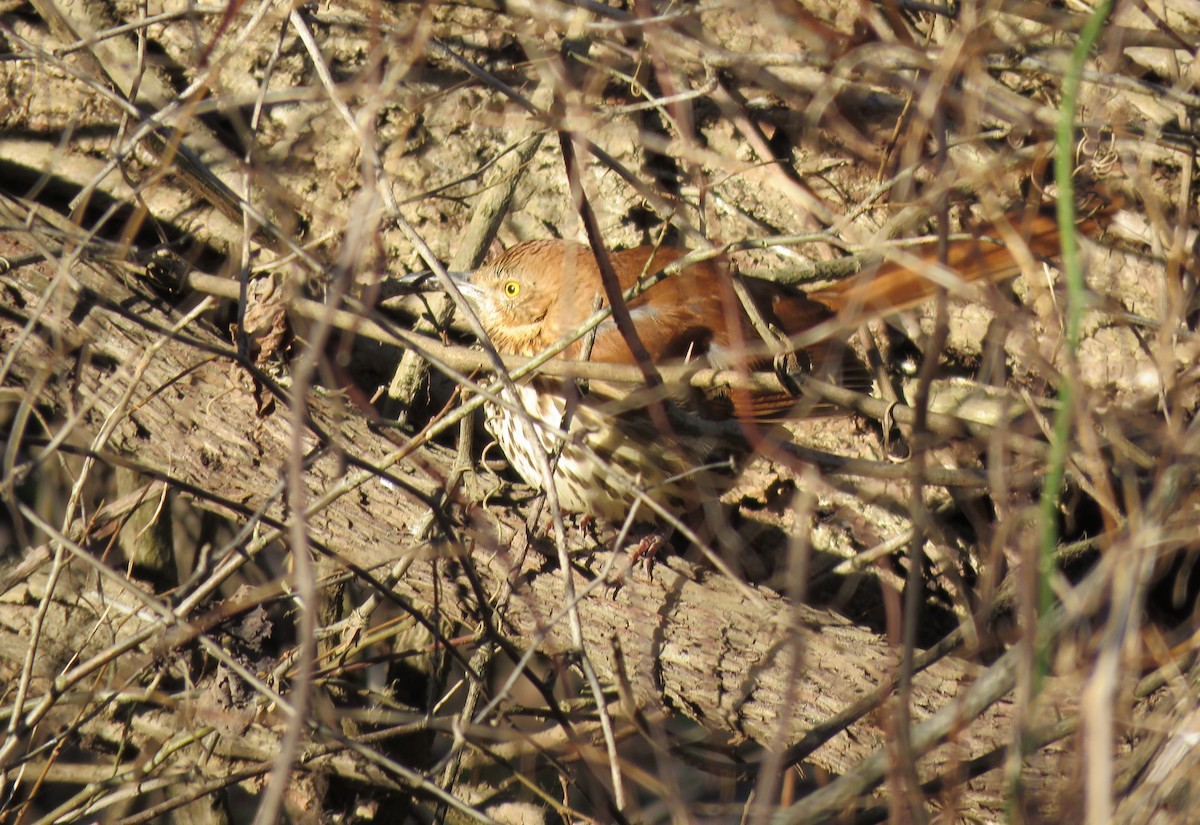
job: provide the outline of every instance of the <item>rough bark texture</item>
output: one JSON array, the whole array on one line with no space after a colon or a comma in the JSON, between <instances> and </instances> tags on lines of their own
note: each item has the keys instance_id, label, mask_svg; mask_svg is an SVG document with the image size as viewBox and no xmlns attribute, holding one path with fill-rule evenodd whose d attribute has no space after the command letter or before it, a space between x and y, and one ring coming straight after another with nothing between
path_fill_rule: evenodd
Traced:
<instances>
[{"instance_id":1,"label":"rough bark texture","mask_svg":"<svg viewBox=\"0 0 1200 825\"><path fill-rule=\"evenodd\" d=\"M20 312L0 324L0 341L13 356L11 375L26 386L47 369L51 374L39 401L84 413L70 440L82 446L115 411L120 422L101 452L179 488L204 492L200 503L239 519L255 514L265 525L283 524L281 468L292 436L283 404L261 415L251 377L220 352L227 346L201 321L161 346L163 331L174 327L177 317L116 280L117 270L77 260L59 286L54 307L37 318ZM673 559L652 569L629 571L617 586L575 570L587 650L610 682L628 682L640 706L686 713L709 728L780 747L890 679L896 654L880 636L830 611L789 604L772 590L736 582ZM435 606L453 620L472 624L481 613L510 639L554 654L573 649L563 613L562 575L538 552L513 553L512 536L524 529L510 521L497 521L471 535L457 553L411 537L428 508L387 481L389 471L429 495L441 484L432 469L447 458L426 453L400 471L388 468L326 505L309 520L313 545L342 568L381 572L401 559L415 559L394 590L424 612ZM313 501L340 485L355 468L382 467L396 448L336 399L314 395L310 400L314 427L301 434L310 457L305 480ZM54 264L32 263L3 276L13 306L36 307L54 279ZM937 709L969 681L971 669L956 661L942 661L922 677L921 707ZM837 773L883 742L873 723L836 739L819 763ZM18 259L31 250L15 235L3 237L7 257ZM590 555L588 567L597 571L613 558L603 553Z\"/></svg>"},{"instance_id":2,"label":"rough bark texture","mask_svg":"<svg viewBox=\"0 0 1200 825\"><path fill-rule=\"evenodd\" d=\"M76 420L66 441L83 448L108 421L117 425L95 455L132 466L179 489L199 492L198 503L240 520L252 516L267 525L284 523L281 474L291 434L284 404L262 413L263 393L203 320L178 329L179 314L143 289L130 270L77 259L62 265L48 261L25 263L2 275L9 306L0 327L12 385L41 387L38 406ZM687 714L708 729L781 749L895 678L898 651L877 634L834 613L789 603L771 590L733 581L674 558L647 573L639 567L614 587L581 567L573 572L587 653L606 683L627 686L639 713ZM510 537L524 531L509 519L478 524L458 551L412 538L428 507L387 480L389 473L429 495L442 483L435 469L448 458L425 446L400 469L392 465L324 505L309 521L312 545L333 562L328 569L355 569L377 578L400 558L413 560L392 590L412 611L474 626L482 619L512 644L561 655L574 649L563 613L563 574L530 548L518 553ZM340 398L314 393L310 399L313 426L301 434L308 456L305 478L310 500L319 499L361 468L385 468L396 446L376 433ZM37 663L34 702L59 667L98 655L147 626L126 622L110 630L97 606L111 600L128 606L129 598L84 589L65 595L44 631L50 640L89 638L88 646L45 644ZM932 777L1008 743L1014 707L1000 702L977 719L966 713L954 743L922 761L922 775ZM810 758L811 763L838 775L889 743L889 713L877 710L826 742ZM937 662L915 677L911 699L915 720L955 704L981 670L957 658ZM189 631L163 640L157 633L119 660L114 685L192 644ZM9 668L20 662L21 639L40 593L34 588L5 607ZM1044 791L1043 805L1059 794L1061 757L1042 755L1025 781ZM1002 781L976 783L968 793L973 810L998 813L1005 805ZM1054 715L1074 712L1068 679L1041 694ZM36 254L20 232L1 238L3 256L15 262ZM615 559L603 552L590 554L587 567L594 572ZM203 700L201 716L219 714L220 702ZM207 626L214 616L203 612L181 618ZM492 515L470 506L469 515Z\"/></svg>"},{"instance_id":3,"label":"rough bark texture","mask_svg":"<svg viewBox=\"0 0 1200 825\"><path fill-rule=\"evenodd\" d=\"M1021 258L1020 234L998 217L1022 202L1051 207L1060 195L1043 162L1053 150L1065 69L1086 15L1025 4L914 10L809 1L796 4L389 3L175 8L158 2L0 2L0 527L0 821L244 821L286 810L294 821L570 821L944 819L1184 822L1195 809L1197 434L1195 54L1200 18L1185 3L1118 7L1090 55L1074 117L1075 206L1086 211L1096 190L1118 201L1102 237L1085 240L1087 286L1074 353L1064 332L1080 298L1028 254L1015 282L871 331L889 360L917 344L929 369L901 386L905 434L924 407L976 423L911 436L915 461L892 463L872 424L846 414L790 424L798 442L832 459L748 462L712 536L732 574L691 552L632 570L607 533L569 524L563 571L553 530L522 490L477 466L488 450L419 435L457 408L465 378L436 367L424 381L424 355L354 337L356 323L416 327L411 314L378 312L388 276L545 235L582 238L576 199L586 193L609 245L729 243L734 268L796 283L832 273L844 248L902 257L884 238L969 231L1002 235ZM1038 509L1061 388L1073 390L1062 505ZM905 681L906 663L949 633L958 644ZM143 563L132 549L151 537L174 549L172 564ZM562 140L581 146L583 172L563 169ZM953 481L913 486L922 465ZM401 417L412 430L380 426L379 414ZM188 260L151 254L165 242ZM1046 618L1049 591L1063 612Z\"/></svg>"}]
</instances>

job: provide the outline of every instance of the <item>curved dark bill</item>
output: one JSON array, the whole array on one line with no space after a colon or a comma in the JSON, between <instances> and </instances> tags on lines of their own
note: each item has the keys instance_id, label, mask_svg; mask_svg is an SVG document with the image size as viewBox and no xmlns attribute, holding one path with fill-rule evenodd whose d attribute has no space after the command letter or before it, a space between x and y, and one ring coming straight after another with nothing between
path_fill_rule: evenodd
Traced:
<instances>
[{"instance_id":1,"label":"curved dark bill","mask_svg":"<svg viewBox=\"0 0 1200 825\"><path fill-rule=\"evenodd\" d=\"M444 287L432 270L424 270L390 280L399 294L417 294L427 292L445 292ZM471 273L448 272L449 277L459 284L469 283Z\"/></svg>"},{"instance_id":2,"label":"curved dark bill","mask_svg":"<svg viewBox=\"0 0 1200 825\"><path fill-rule=\"evenodd\" d=\"M399 292L403 294L414 294L433 291L443 291L441 286L435 274L430 270L424 270L393 279L392 282Z\"/></svg>"}]
</instances>

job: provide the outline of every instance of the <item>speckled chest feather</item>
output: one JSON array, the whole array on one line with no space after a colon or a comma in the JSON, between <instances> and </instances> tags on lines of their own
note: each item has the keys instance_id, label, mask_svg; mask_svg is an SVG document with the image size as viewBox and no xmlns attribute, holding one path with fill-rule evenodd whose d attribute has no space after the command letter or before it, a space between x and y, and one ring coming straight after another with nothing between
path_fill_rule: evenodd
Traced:
<instances>
[{"instance_id":1,"label":"speckled chest feather","mask_svg":"<svg viewBox=\"0 0 1200 825\"><path fill-rule=\"evenodd\" d=\"M486 425L518 474L533 488L547 489L545 474L547 461L561 508L568 511L586 512L609 521L621 522L640 499L647 498L676 514L692 510L705 500L716 500L727 481L721 482L714 471L695 471L714 451L713 441L690 439L685 448L679 440L655 432L649 418L641 412L613 414L585 399L569 406L563 393L548 392L528 386L517 386L516 397L504 390L502 397L519 405L528 415L493 404L485 405ZM637 520L657 520L652 507L642 499Z\"/></svg>"}]
</instances>

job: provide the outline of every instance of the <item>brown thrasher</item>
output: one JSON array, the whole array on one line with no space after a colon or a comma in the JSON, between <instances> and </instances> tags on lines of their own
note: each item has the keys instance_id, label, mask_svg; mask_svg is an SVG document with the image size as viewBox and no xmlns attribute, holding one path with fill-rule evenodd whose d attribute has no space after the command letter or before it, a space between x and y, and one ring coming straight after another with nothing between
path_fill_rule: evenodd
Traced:
<instances>
[{"instance_id":1,"label":"brown thrasher","mask_svg":"<svg viewBox=\"0 0 1200 825\"><path fill-rule=\"evenodd\" d=\"M533 487L545 490L548 459L561 508L617 521L625 518L636 500L680 513L717 498L732 484L731 475L704 467L729 452L728 439L655 423L644 403L619 399L594 382L583 395L559 379L538 377L500 395L510 406L485 404L486 425L517 472ZM518 243L474 272L451 274L499 353L533 357L572 335L607 299L597 262L589 247L558 239ZM733 290L724 265L710 261L690 265L628 302L631 319L652 362L659 366L675 363L752 371L772 368L772 356ZM876 316L911 305L933 295L935 285L920 273L936 264L937 255L922 251L913 267L887 262L866 275L805 295L757 280L751 290L760 318L785 336L797 335L842 312ZM741 422L776 420L799 400L779 391L683 398L677 391L670 400L710 418L734 417ZM999 242L979 239L951 242L945 265L965 280L996 280L1017 274L1020 267L1012 253ZM610 259L623 291L682 257L684 250L645 246L611 253ZM835 341L827 341L804 352L815 373L862 385L866 370ZM597 327L589 358L600 363L634 364L636 358L611 317ZM1039 258L1057 255L1060 245L1055 219L1041 213L1026 221L1021 231L1030 252ZM584 346L577 339L558 356L577 360ZM654 518L643 508L641 518Z\"/></svg>"}]
</instances>

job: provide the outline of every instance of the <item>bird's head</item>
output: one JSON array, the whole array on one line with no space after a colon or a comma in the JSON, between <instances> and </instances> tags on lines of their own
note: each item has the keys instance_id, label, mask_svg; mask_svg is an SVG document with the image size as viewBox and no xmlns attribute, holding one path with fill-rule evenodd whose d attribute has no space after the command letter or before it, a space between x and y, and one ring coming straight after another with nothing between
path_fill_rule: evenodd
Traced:
<instances>
[{"instance_id":1,"label":"bird's head","mask_svg":"<svg viewBox=\"0 0 1200 825\"><path fill-rule=\"evenodd\" d=\"M534 355L558 341L563 319L560 309L565 290L571 290L574 285L564 282L571 277L565 266L568 253L577 251L575 246L559 240L524 242L510 248L479 269L464 273L451 273L452 278L476 314L492 342L500 352L521 355ZM569 263L574 264L573 255Z\"/></svg>"}]
</instances>

